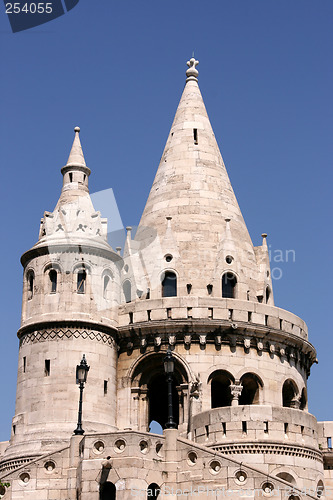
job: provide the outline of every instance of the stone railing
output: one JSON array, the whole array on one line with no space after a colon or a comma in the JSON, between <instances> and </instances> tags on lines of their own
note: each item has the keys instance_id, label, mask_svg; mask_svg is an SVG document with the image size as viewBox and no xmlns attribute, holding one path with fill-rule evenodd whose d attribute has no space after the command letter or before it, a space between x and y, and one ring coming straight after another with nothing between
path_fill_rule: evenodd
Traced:
<instances>
[{"instance_id":1,"label":"stone railing","mask_svg":"<svg viewBox=\"0 0 333 500\"><path fill-rule=\"evenodd\" d=\"M119 307L119 326L124 327L133 323L140 323L152 321L192 319L193 320L221 320L230 321L231 324L244 323L248 325L267 327L271 329L278 330L306 339L308 338L307 326L303 320L288 311L273 306L247 301L243 301L235 299L213 298L188 297L172 297L160 299L137 299L137 300Z\"/></svg>"}]
</instances>

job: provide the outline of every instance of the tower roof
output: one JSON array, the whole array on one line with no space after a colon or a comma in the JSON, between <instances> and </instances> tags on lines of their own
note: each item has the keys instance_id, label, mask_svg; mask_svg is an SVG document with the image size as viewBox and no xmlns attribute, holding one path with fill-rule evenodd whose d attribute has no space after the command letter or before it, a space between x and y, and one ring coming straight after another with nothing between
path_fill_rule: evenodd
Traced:
<instances>
[{"instance_id":1,"label":"tower roof","mask_svg":"<svg viewBox=\"0 0 333 500\"><path fill-rule=\"evenodd\" d=\"M86 165L82 148L79 136L80 128L75 126L75 136L67 163L61 170L63 177L63 185L60 197L53 212L45 212L41 225L39 239L35 247L63 244L69 245L76 244L87 244L102 248L109 250L111 249L107 242L107 223L106 219L102 219L100 212L96 212L93 205L89 194L88 183L88 178L91 172Z\"/></svg>"},{"instance_id":2,"label":"tower roof","mask_svg":"<svg viewBox=\"0 0 333 500\"><path fill-rule=\"evenodd\" d=\"M164 241L167 228L167 217L172 217L172 228L174 239L177 243L184 281L191 284L197 278L202 284L197 286L207 293L206 285L221 275L224 269L230 268L226 262L224 244L229 248L234 248L233 268L238 280L245 282L248 288L250 279L258 279L258 271L254 249L228 175L210 123L198 83L198 62L193 58L187 63L186 82L154 181L139 226L136 239L143 243L154 234L160 241Z\"/></svg>"},{"instance_id":3,"label":"tower roof","mask_svg":"<svg viewBox=\"0 0 333 500\"><path fill-rule=\"evenodd\" d=\"M79 136L80 131L80 127L75 127L74 130L75 131L75 135L73 143L67 163L67 166L81 166L86 167L85 159L84 156Z\"/></svg>"}]
</instances>

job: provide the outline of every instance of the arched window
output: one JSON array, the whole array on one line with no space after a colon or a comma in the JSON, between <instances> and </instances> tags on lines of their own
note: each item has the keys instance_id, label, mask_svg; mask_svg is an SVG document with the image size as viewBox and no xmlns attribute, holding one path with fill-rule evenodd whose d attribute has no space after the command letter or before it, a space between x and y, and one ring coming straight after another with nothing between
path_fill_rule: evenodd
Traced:
<instances>
[{"instance_id":1,"label":"arched window","mask_svg":"<svg viewBox=\"0 0 333 500\"><path fill-rule=\"evenodd\" d=\"M269 301L270 295L271 295L271 291L269 286L267 286L266 289L266 303L270 302Z\"/></svg>"},{"instance_id":2,"label":"arched window","mask_svg":"<svg viewBox=\"0 0 333 500\"><path fill-rule=\"evenodd\" d=\"M100 490L100 500L116 500L116 489L115 485L111 482L106 481L101 485Z\"/></svg>"},{"instance_id":3,"label":"arched window","mask_svg":"<svg viewBox=\"0 0 333 500\"><path fill-rule=\"evenodd\" d=\"M227 272L222 277L222 297L225 298L235 298L236 294L236 288L237 280L234 274Z\"/></svg>"},{"instance_id":4,"label":"arched window","mask_svg":"<svg viewBox=\"0 0 333 500\"><path fill-rule=\"evenodd\" d=\"M52 293L56 293L57 289L57 272L55 269L51 269L49 272L50 288L50 292Z\"/></svg>"},{"instance_id":5,"label":"arched window","mask_svg":"<svg viewBox=\"0 0 333 500\"><path fill-rule=\"evenodd\" d=\"M296 483L295 479L292 475L287 472L280 472L276 474L277 477L282 479L294 485L296 485Z\"/></svg>"},{"instance_id":6,"label":"arched window","mask_svg":"<svg viewBox=\"0 0 333 500\"><path fill-rule=\"evenodd\" d=\"M298 391L296 384L290 379L289 379L284 382L282 392L283 407L295 407L295 402Z\"/></svg>"},{"instance_id":7,"label":"arched window","mask_svg":"<svg viewBox=\"0 0 333 500\"><path fill-rule=\"evenodd\" d=\"M160 492L161 491L159 486L155 483L152 483L148 486L147 491L147 500L156 500L159 498Z\"/></svg>"},{"instance_id":8,"label":"arched window","mask_svg":"<svg viewBox=\"0 0 333 500\"><path fill-rule=\"evenodd\" d=\"M86 272L83 268L82 270L79 270L77 274L77 293L83 294L85 293L86 285Z\"/></svg>"},{"instance_id":9,"label":"arched window","mask_svg":"<svg viewBox=\"0 0 333 500\"><path fill-rule=\"evenodd\" d=\"M27 273L28 292L28 300L32 299L34 292L34 273L33 271L29 271L28 275Z\"/></svg>"},{"instance_id":10,"label":"arched window","mask_svg":"<svg viewBox=\"0 0 333 500\"><path fill-rule=\"evenodd\" d=\"M259 394L260 388L262 384L259 378L255 374L247 373L242 376L240 380L243 387L241 394L239 398L239 405L246 405L259 404Z\"/></svg>"},{"instance_id":11,"label":"arched window","mask_svg":"<svg viewBox=\"0 0 333 500\"><path fill-rule=\"evenodd\" d=\"M319 480L317 485L316 494L317 492L317 497L318 499L321 498L321 497L324 493L324 485L322 480Z\"/></svg>"},{"instance_id":12,"label":"arched window","mask_svg":"<svg viewBox=\"0 0 333 500\"><path fill-rule=\"evenodd\" d=\"M110 299L111 287L112 278L110 274L107 273L103 275L103 298L107 300Z\"/></svg>"},{"instance_id":13,"label":"arched window","mask_svg":"<svg viewBox=\"0 0 333 500\"><path fill-rule=\"evenodd\" d=\"M307 393L306 388L303 388L301 393L300 404L300 409L303 410L306 408L307 402Z\"/></svg>"},{"instance_id":14,"label":"arched window","mask_svg":"<svg viewBox=\"0 0 333 500\"><path fill-rule=\"evenodd\" d=\"M162 283L162 297L172 297L177 296L177 277L175 273L170 271L165 271L164 276Z\"/></svg>"},{"instance_id":15,"label":"arched window","mask_svg":"<svg viewBox=\"0 0 333 500\"><path fill-rule=\"evenodd\" d=\"M211 407L214 408L230 406L232 398L230 390L230 386L234 381L234 380L231 374L227 372L222 370L218 370L210 376L211 384Z\"/></svg>"},{"instance_id":16,"label":"arched window","mask_svg":"<svg viewBox=\"0 0 333 500\"><path fill-rule=\"evenodd\" d=\"M132 298L131 297L131 283L129 280L125 280L123 284L123 291L126 303L127 303L131 302Z\"/></svg>"}]
</instances>

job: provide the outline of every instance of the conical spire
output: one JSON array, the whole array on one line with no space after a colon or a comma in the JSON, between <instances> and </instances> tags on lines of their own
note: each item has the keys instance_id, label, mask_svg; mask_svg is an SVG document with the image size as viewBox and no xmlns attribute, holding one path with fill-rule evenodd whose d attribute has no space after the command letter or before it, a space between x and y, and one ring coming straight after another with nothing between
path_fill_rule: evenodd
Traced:
<instances>
[{"instance_id":1,"label":"conical spire","mask_svg":"<svg viewBox=\"0 0 333 500\"><path fill-rule=\"evenodd\" d=\"M165 220L166 215L172 217L172 226L184 274L180 279L185 283L193 283L193 294L196 287L200 294L207 294L207 284L215 282L220 289L220 279L224 270L236 272L238 282L243 284L237 288L246 299L250 281L257 279L258 271L254 249L232 187L208 117L198 83L198 62L194 57L187 62L186 83L154 181L139 226L136 239L142 241L155 230L161 242L164 238L166 229ZM230 219L230 232L237 247L237 259L233 258L232 265L227 264L221 252L221 242L227 237L225 219ZM180 296L184 293L180 282ZM217 257L222 260L216 266Z\"/></svg>"},{"instance_id":2,"label":"conical spire","mask_svg":"<svg viewBox=\"0 0 333 500\"><path fill-rule=\"evenodd\" d=\"M79 136L80 131L80 127L76 127L74 128L75 134L75 136L70 154L67 162L67 166L82 166L86 167L85 159L84 157L82 148Z\"/></svg>"}]
</instances>

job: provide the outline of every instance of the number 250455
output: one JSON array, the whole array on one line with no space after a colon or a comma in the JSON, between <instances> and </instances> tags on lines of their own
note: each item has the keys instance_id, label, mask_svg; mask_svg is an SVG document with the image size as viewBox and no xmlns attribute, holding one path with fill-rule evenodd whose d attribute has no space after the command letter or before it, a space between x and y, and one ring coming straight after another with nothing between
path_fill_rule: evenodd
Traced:
<instances>
[{"instance_id":1,"label":"number 250455","mask_svg":"<svg viewBox=\"0 0 333 500\"><path fill-rule=\"evenodd\" d=\"M6 3L5 5L7 14L14 14L27 13L33 14L38 13L40 14L45 13L49 14L52 13L52 3L29 3L31 4L26 3L21 6L21 4L16 2L17 3Z\"/></svg>"}]
</instances>

